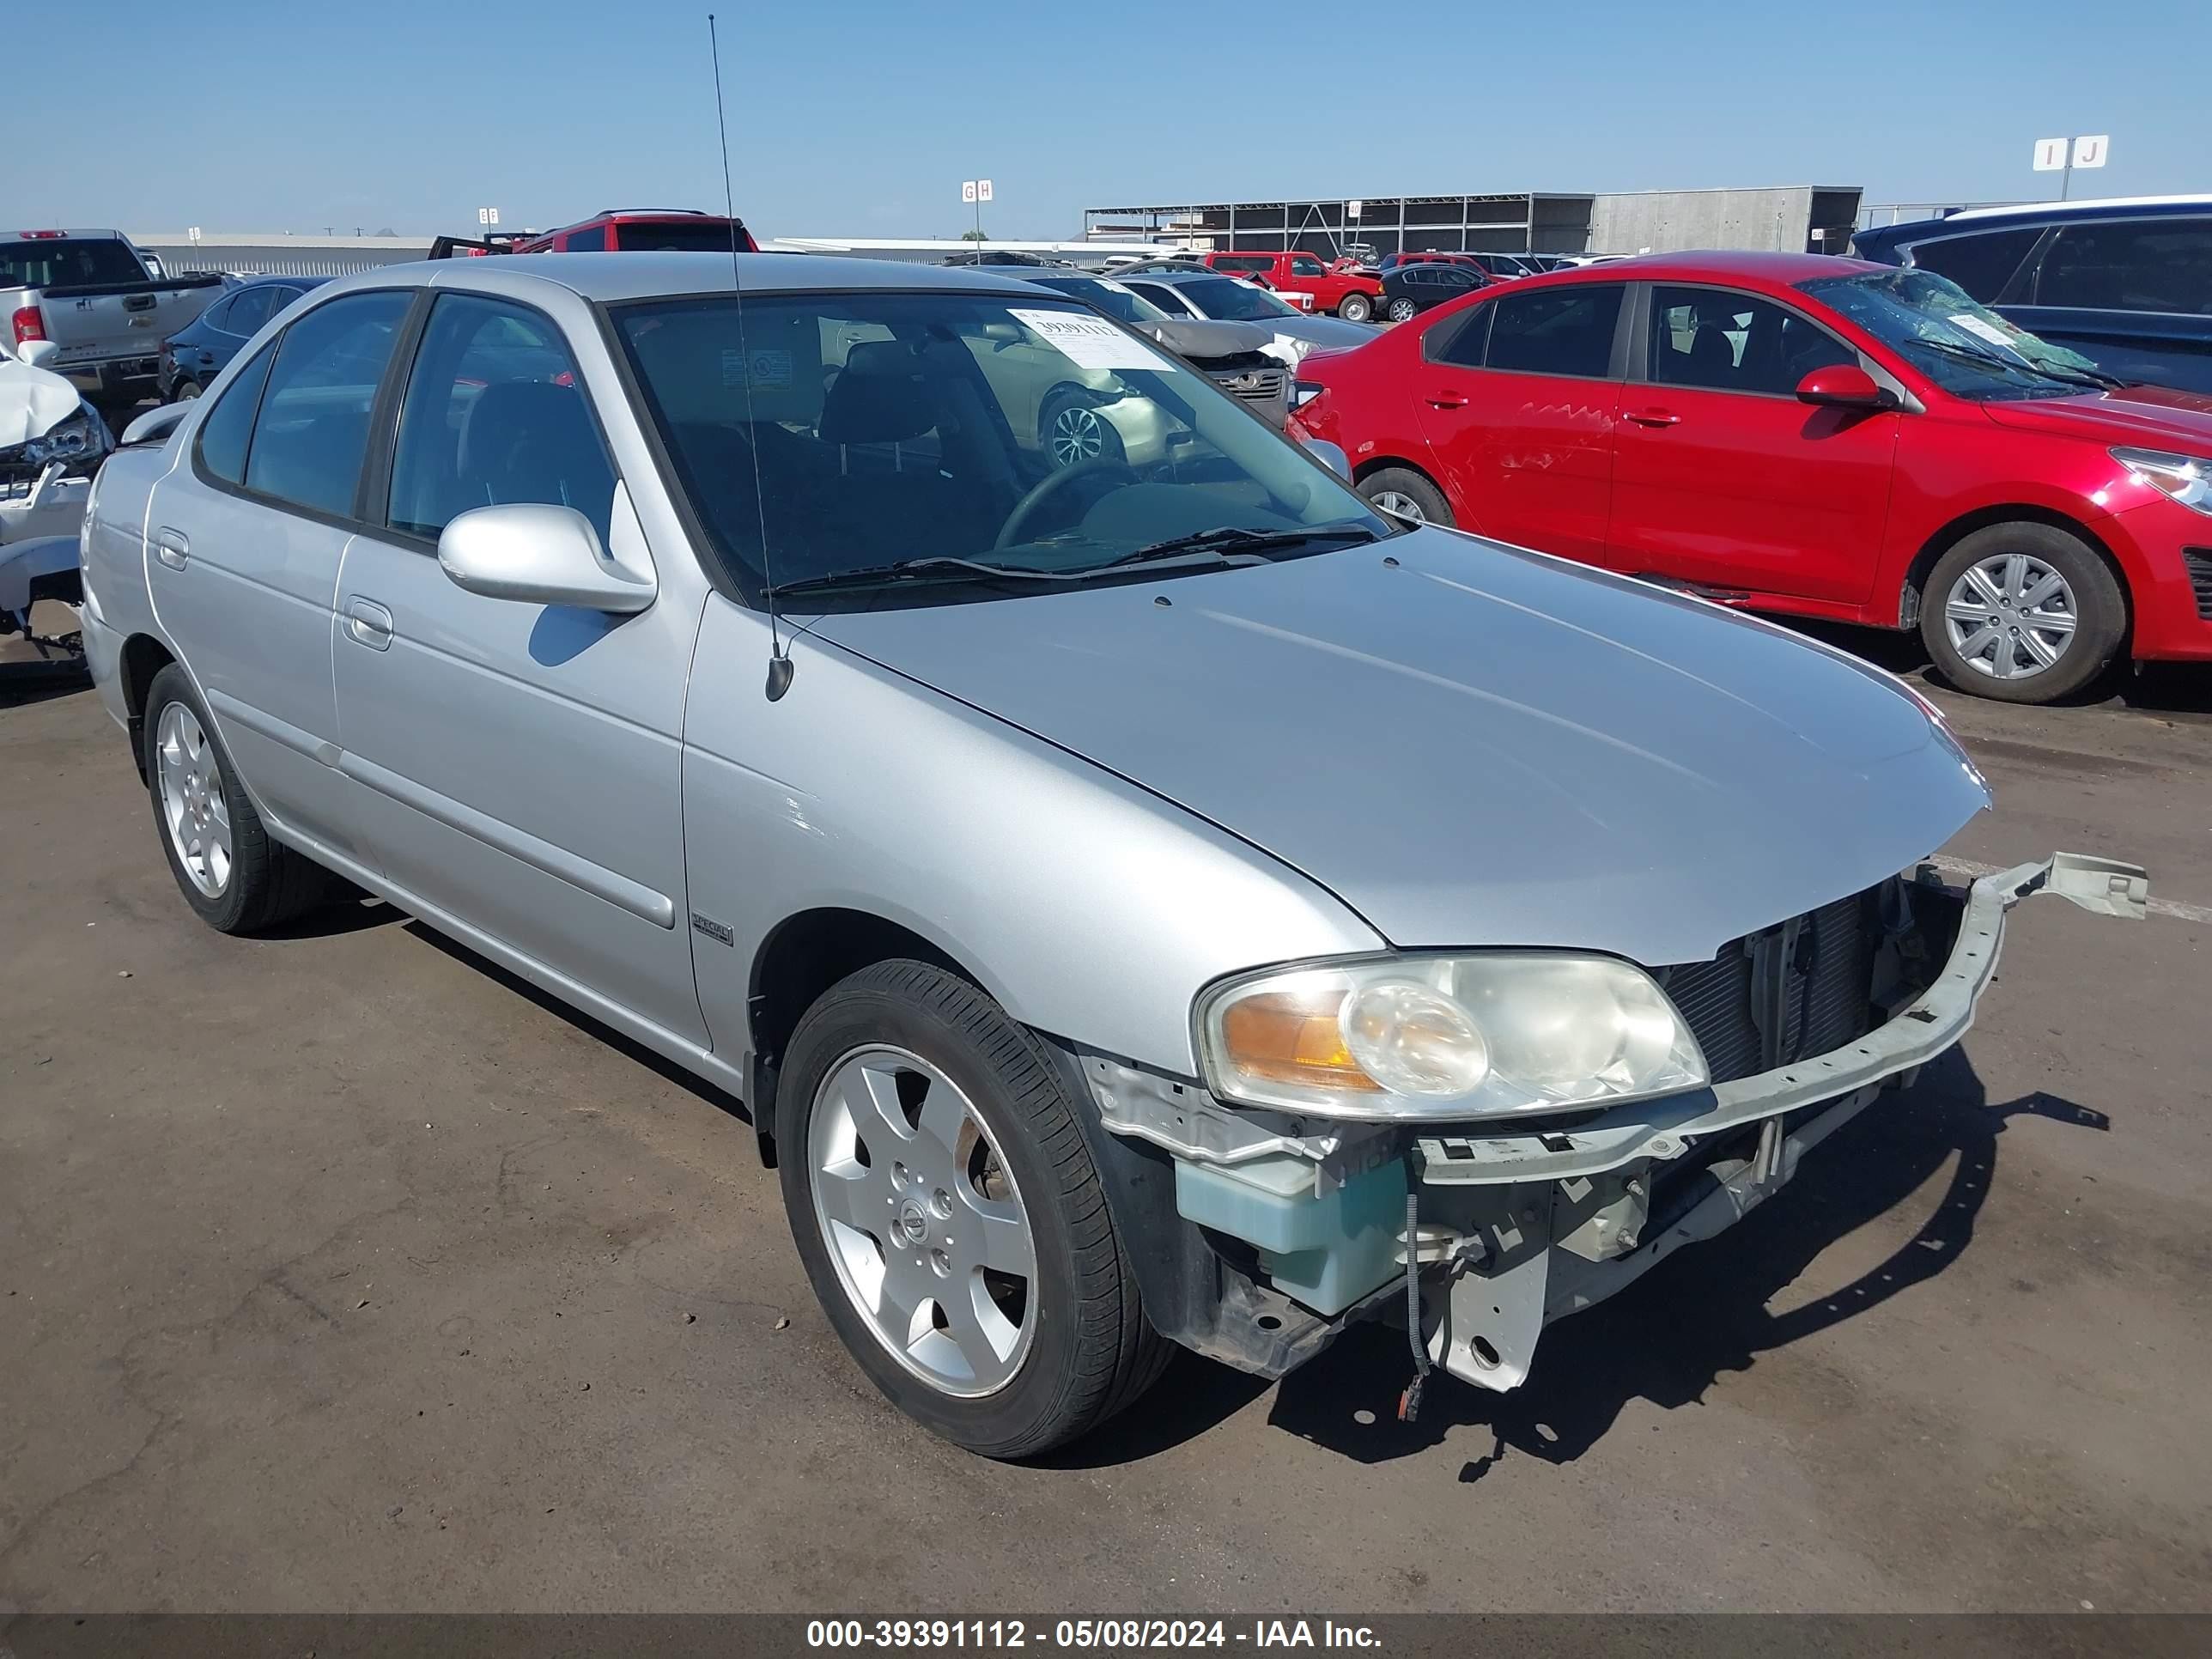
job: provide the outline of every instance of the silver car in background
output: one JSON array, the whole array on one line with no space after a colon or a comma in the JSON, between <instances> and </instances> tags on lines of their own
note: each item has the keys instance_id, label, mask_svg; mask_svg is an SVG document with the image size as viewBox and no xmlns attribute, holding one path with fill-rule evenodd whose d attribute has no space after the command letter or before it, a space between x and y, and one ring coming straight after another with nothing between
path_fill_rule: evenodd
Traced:
<instances>
[{"instance_id":1,"label":"silver car in background","mask_svg":"<svg viewBox=\"0 0 2212 1659\"><path fill-rule=\"evenodd\" d=\"M1881 672L1760 623L1626 580L1432 527L1400 528L1194 372L1097 312L993 274L778 256L715 255L539 256L381 269L321 287L271 322L199 400L139 425L97 481L87 521L85 643L104 700L143 769L156 834L186 903L224 933L262 929L315 905L335 872L743 1099L776 1166L794 1240L830 1322L876 1385L925 1425L988 1455L1029 1455L1083 1433L1141 1395L1175 1344L1279 1376L1362 1318L1404 1319L1410 1371L1514 1387L1547 1322L1589 1307L1782 1187L1811 1146L1960 1036L1992 975L2007 908L2036 890L2138 915L2140 871L2063 856L1951 891L1912 871L1988 801L1984 783L1932 708ZM1003 347L1058 354L1101 395L1152 410L1158 452L1057 465L1011 420L985 364Z\"/></svg>"}]
</instances>

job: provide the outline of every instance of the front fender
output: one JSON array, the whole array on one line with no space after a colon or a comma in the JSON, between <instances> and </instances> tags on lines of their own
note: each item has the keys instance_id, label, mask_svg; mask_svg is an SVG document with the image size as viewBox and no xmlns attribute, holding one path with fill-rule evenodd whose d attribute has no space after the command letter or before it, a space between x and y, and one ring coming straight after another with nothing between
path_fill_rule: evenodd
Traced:
<instances>
[{"instance_id":1,"label":"front fender","mask_svg":"<svg viewBox=\"0 0 2212 1659\"><path fill-rule=\"evenodd\" d=\"M798 631L790 690L774 702L762 690L769 645L764 617L715 597L704 619L687 707L683 787L688 881L701 1003L718 1053L750 1048L750 969L769 934L790 915L822 907L859 911L894 921L934 944L1025 1024L1182 1078L1196 1076L1189 1011L1198 988L1224 974L1276 961L1381 949L1384 941L1339 901L1272 857L1139 787L993 717Z\"/></svg>"}]
</instances>

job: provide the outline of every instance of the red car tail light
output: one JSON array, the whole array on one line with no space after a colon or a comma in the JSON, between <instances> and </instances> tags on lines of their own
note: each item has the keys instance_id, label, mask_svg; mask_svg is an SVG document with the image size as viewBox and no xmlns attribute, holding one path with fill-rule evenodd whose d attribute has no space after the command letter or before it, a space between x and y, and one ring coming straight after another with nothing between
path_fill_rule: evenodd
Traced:
<instances>
[{"instance_id":1,"label":"red car tail light","mask_svg":"<svg viewBox=\"0 0 2212 1659\"><path fill-rule=\"evenodd\" d=\"M41 313L36 306L27 306L15 310L11 320L13 337L17 344L47 339Z\"/></svg>"}]
</instances>

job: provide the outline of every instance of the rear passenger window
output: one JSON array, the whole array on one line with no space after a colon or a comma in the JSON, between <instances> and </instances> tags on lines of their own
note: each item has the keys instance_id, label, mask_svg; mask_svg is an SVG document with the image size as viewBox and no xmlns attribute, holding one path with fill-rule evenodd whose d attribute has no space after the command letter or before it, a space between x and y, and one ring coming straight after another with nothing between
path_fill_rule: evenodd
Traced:
<instances>
[{"instance_id":1,"label":"rear passenger window","mask_svg":"<svg viewBox=\"0 0 2212 1659\"><path fill-rule=\"evenodd\" d=\"M229 301L227 313L216 326L233 335L249 337L258 331L272 313L273 289L258 286L238 294Z\"/></svg>"},{"instance_id":2,"label":"rear passenger window","mask_svg":"<svg viewBox=\"0 0 2212 1659\"><path fill-rule=\"evenodd\" d=\"M1615 328L1626 284L1609 282L1503 295L1486 308L1494 313L1485 365L1491 369L1595 378L1609 375Z\"/></svg>"},{"instance_id":3,"label":"rear passenger window","mask_svg":"<svg viewBox=\"0 0 2212 1659\"><path fill-rule=\"evenodd\" d=\"M393 528L434 539L453 518L474 507L501 503L570 506L591 522L605 546L609 536L615 475L564 339L550 319L526 307L474 296L447 294L436 300L410 374L393 456L387 518Z\"/></svg>"},{"instance_id":4,"label":"rear passenger window","mask_svg":"<svg viewBox=\"0 0 2212 1659\"><path fill-rule=\"evenodd\" d=\"M350 517L367 446L370 411L398 331L412 299L410 291L383 291L348 295L320 307L294 323L281 337L247 455L245 487L288 504L335 516Z\"/></svg>"},{"instance_id":5,"label":"rear passenger window","mask_svg":"<svg viewBox=\"0 0 2212 1659\"><path fill-rule=\"evenodd\" d=\"M2212 314L2212 220L2130 220L2064 226L2042 259L2034 303L2043 306L2204 315Z\"/></svg>"},{"instance_id":6,"label":"rear passenger window","mask_svg":"<svg viewBox=\"0 0 2212 1659\"><path fill-rule=\"evenodd\" d=\"M1440 324L1428 355L1433 362L1464 368L1483 368L1493 316L1498 309L1497 302L1476 305L1456 318ZM1419 267L1407 269L1405 278L1409 283L1417 279Z\"/></svg>"},{"instance_id":7,"label":"rear passenger window","mask_svg":"<svg viewBox=\"0 0 2212 1659\"><path fill-rule=\"evenodd\" d=\"M205 473L233 487L242 484L256 412L276 349L265 345L220 395L202 422L197 442L199 462Z\"/></svg>"},{"instance_id":8,"label":"rear passenger window","mask_svg":"<svg viewBox=\"0 0 2212 1659\"><path fill-rule=\"evenodd\" d=\"M2005 291L2043 232L2039 227L1944 238L1915 246L1911 256L1914 265L1948 278L1978 301L1992 305L2008 298Z\"/></svg>"},{"instance_id":9,"label":"rear passenger window","mask_svg":"<svg viewBox=\"0 0 2212 1659\"><path fill-rule=\"evenodd\" d=\"M572 232L566 240L565 251L574 252L605 251L607 239L606 230L604 225Z\"/></svg>"}]
</instances>

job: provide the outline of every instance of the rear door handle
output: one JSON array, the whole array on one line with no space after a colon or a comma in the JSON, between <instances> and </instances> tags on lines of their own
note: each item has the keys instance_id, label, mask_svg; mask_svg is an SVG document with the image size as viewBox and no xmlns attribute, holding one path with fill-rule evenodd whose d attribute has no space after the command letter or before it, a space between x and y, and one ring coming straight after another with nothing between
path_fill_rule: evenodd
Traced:
<instances>
[{"instance_id":1,"label":"rear door handle","mask_svg":"<svg viewBox=\"0 0 2212 1659\"><path fill-rule=\"evenodd\" d=\"M1425 400L1432 407L1440 410L1453 410L1464 407L1469 399L1463 394L1453 390L1443 390L1427 396Z\"/></svg>"},{"instance_id":2,"label":"rear door handle","mask_svg":"<svg viewBox=\"0 0 2212 1659\"><path fill-rule=\"evenodd\" d=\"M391 613L383 606L364 599L354 598L347 602L344 623L345 631L356 642L376 650L387 650L393 636L393 622Z\"/></svg>"},{"instance_id":3,"label":"rear door handle","mask_svg":"<svg viewBox=\"0 0 2212 1659\"><path fill-rule=\"evenodd\" d=\"M1660 407L1625 412L1623 418L1633 423L1652 428L1662 428L1680 424L1681 416Z\"/></svg>"},{"instance_id":4,"label":"rear door handle","mask_svg":"<svg viewBox=\"0 0 2212 1659\"><path fill-rule=\"evenodd\" d=\"M157 556L162 563L172 568L182 570L189 562L190 548L189 538L180 531L165 526L157 529L154 538Z\"/></svg>"}]
</instances>

